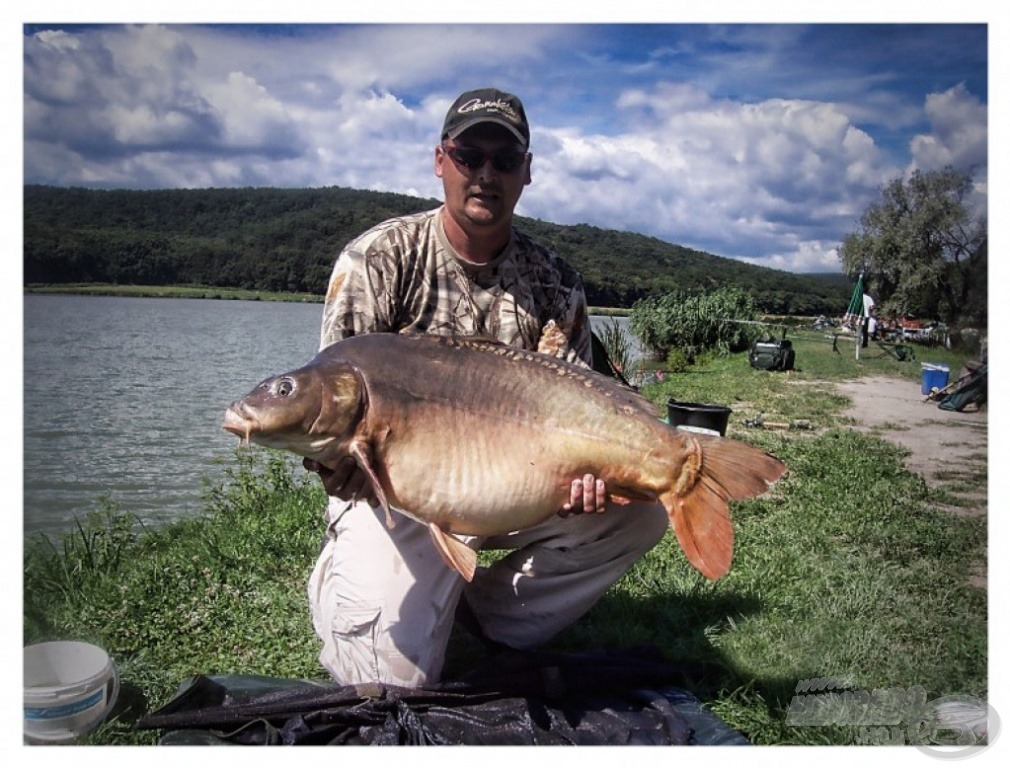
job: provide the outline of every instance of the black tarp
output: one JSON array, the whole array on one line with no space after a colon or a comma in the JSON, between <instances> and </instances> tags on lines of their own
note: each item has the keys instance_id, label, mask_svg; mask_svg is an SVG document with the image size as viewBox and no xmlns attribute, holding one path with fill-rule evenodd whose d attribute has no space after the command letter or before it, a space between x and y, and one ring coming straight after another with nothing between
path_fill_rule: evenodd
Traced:
<instances>
[{"instance_id":1,"label":"black tarp","mask_svg":"<svg viewBox=\"0 0 1010 768\"><path fill-rule=\"evenodd\" d=\"M627 655L531 653L493 661L463 679L424 689L410 689L378 684L351 686L252 676L193 677L168 705L141 720L137 727L163 730L162 744L230 744L267 745L297 744L374 745L538 745L561 744L596 745L638 744L643 745L747 744L747 740L704 706L682 683L698 668Z\"/></svg>"}]
</instances>

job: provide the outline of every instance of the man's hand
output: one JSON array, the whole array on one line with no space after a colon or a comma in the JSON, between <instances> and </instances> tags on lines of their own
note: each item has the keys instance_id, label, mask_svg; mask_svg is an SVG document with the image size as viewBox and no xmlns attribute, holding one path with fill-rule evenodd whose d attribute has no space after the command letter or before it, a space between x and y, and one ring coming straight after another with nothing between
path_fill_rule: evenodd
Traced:
<instances>
[{"instance_id":1,"label":"man's hand","mask_svg":"<svg viewBox=\"0 0 1010 768\"><path fill-rule=\"evenodd\" d=\"M566 517L571 514L600 514L604 512L607 499L605 481L596 478L590 474L586 474L583 478L574 480L571 486L570 501L564 505L558 513L561 517Z\"/></svg>"},{"instance_id":2,"label":"man's hand","mask_svg":"<svg viewBox=\"0 0 1010 768\"><path fill-rule=\"evenodd\" d=\"M352 458L345 457L334 471L311 459L303 458L303 465L305 469L319 474L327 494L345 500L364 499L374 506L378 503L366 474L360 469Z\"/></svg>"}]
</instances>

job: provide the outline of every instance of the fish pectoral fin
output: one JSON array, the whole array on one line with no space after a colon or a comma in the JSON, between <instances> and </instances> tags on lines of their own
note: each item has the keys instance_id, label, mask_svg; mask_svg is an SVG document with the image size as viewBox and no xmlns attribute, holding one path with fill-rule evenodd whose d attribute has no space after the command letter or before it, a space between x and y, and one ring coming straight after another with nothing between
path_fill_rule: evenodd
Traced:
<instances>
[{"instance_id":1,"label":"fish pectoral fin","mask_svg":"<svg viewBox=\"0 0 1010 768\"><path fill-rule=\"evenodd\" d=\"M477 553L452 535L444 531L435 523L429 523L428 527L433 541L437 550L448 567L462 575L467 582L472 581L476 567Z\"/></svg>"},{"instance_id":2,"label":"fish pectoral fin","mask_svg":"<svg viewBox=\"0 0 1010 768\"><path fill-rule=\"evenodd\" d=\"M384 490L371 464L371 456L366 446L359 442L352 442L349 448L349 452L359 466L366 474L372 486L373 491L385 513L387 529L392 529L396 526L392 517L390 507Z\"/></svg>"}]
</instances>

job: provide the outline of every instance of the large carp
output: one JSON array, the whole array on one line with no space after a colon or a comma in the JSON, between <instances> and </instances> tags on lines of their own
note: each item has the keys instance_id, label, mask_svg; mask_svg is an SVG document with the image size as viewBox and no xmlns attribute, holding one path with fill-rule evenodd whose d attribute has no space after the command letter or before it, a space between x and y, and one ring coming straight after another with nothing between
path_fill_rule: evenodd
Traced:
<instances>
[{"instance_id":1,"label":"large carp","mask_svg":"<svg viewBox=\"0 0 1010 768\"><path fill-rule=\"evenodd\" d=\"M470 580L477 554L451 534L491 536L532 527L557 513L569 498L572 480L588 473L604 480L612 500L649 499L663 503L686 558L710 580L721 578L730 568L734 538L727 501L761 495L786 469L780 461L755 447L725 438L695 434L666 425L651 402L612 379L554 357L483 340L406 334L370 334L341 340L322 350L304 367L267 379L227 410L223 428L249 441L294 452L333 469L349 455L367 475L392 528L391 506L428 526L434 543L446 563Z\"/></svg>"}]
</instances>

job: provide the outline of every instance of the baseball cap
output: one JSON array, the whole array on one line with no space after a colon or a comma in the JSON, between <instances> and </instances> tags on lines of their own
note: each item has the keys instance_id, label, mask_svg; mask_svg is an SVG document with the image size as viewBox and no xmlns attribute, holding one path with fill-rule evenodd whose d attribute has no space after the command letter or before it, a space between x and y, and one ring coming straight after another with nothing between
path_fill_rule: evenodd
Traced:
<instances>
[{"instance_id":1,"label":"baseball cap","mask_svg":"<svg viewBox=\"0 0 1010 768\"><path fill-rule=\"evenodd\" d=\"M529 145L530 134L526 116L522 103L515 95L491 88L468 91L460 95L450 108L446 116L442 131L442 137L456 138L467 129L482 122L491 122L504 126L525 146Z\"/></svg>"}]
</instances>

